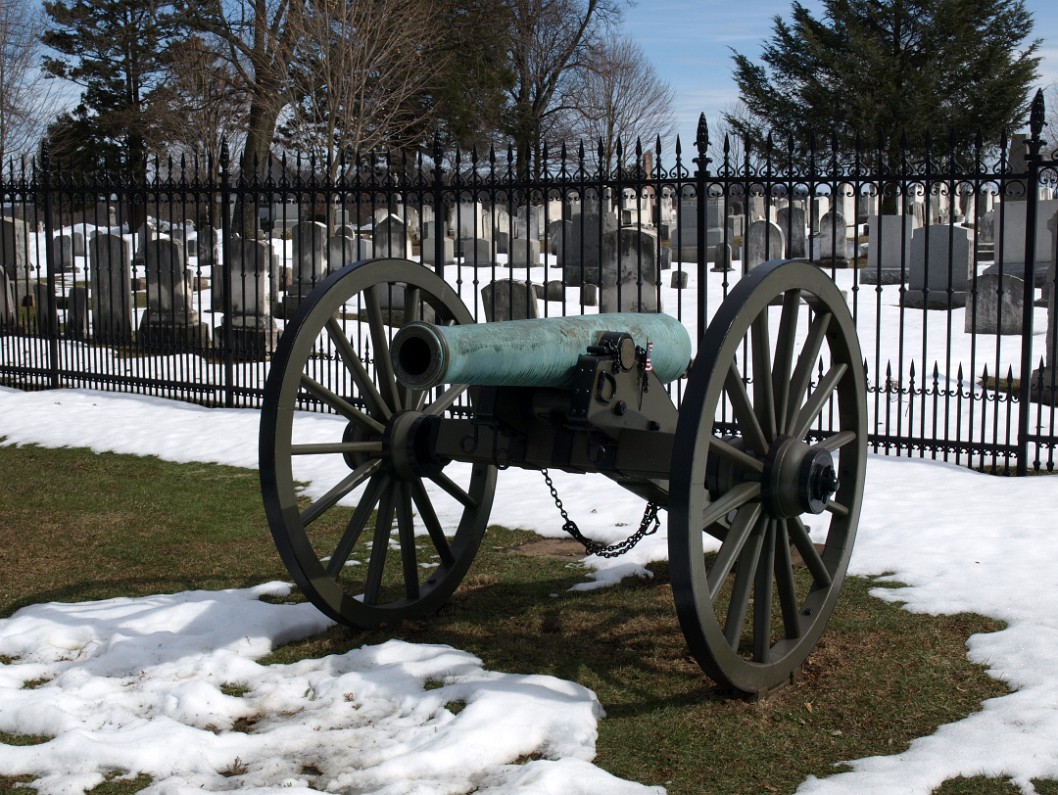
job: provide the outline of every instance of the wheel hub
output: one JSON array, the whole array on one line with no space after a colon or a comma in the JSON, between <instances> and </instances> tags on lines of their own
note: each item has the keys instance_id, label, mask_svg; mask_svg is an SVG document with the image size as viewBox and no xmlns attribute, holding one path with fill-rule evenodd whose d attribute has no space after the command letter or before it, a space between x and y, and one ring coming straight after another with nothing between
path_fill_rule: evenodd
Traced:
<instances>
[{"instance_id":1,"label":"wheel hub","mask_svg":"<svg viewBox=\"0 0 1058 795\"><path fill-rule=\"evenodd\" d=\"M400 479L407 480L440 472L448 462L438 459L433 453L430 429L432 417L417 411L406 411L394 415L387 425L383 438L383 455L394 475Z\"/></svg>"},{"instance_id":2,"label":"wheel hub","mask_svg":"<svg viewBox=\"0 0 1058 795\"><path fill-rule=\"evenodd\" d=\"M791 518L805 513L820 514L824 512L828 502L839 486L833 459L830 451L818 446L810 446L798 439L780 438L774 442L765 459L762 496L766 510L775 518Z\"/></svg>"}]
</instances>

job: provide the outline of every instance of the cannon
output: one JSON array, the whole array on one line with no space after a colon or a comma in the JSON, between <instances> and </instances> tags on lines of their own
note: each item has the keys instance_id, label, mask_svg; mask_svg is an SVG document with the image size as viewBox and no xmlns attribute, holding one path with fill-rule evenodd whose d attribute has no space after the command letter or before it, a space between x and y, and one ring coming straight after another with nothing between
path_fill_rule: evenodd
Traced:
<instances>
[{"instance_id":1,"label":"cannon","mask_svg":"<svg viewBox=\"0 0 1058 795\"><path fill-rule=\"evenodd\" d=\"M366 628L438 611L464 578L479 547L490 514L498 471L510 467L602 474L647 501L643 521L628 543L606 548L584 539L589 552L618 553L649 531L659 509L667 510L669 567L676 612L690 651L706 673L723 687L757 695L794 678L821 635L837 602L853 545L863 492L867 437L865 374L852 317L831 278L806 261L772 261L753 269L731 289L698 341L696 355L682 322L663 314L602 314L477 324L452 287L433 271L413 261L383 258L349 265L321 283L285 327L266 382L260 432L260 470L265 510L278 551L297 585L318 608L338 622ZM324 493L304 494L301 484L337 467L341 474ZM573 521L565 528L583 539Z\"/></svg>"}]
</instances>

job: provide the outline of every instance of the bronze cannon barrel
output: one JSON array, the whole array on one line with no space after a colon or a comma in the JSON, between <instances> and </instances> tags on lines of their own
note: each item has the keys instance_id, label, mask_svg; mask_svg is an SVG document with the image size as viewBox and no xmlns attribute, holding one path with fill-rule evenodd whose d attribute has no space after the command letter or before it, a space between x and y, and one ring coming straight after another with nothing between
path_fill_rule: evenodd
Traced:
<instances>
[{"instance_id":1,"label":"bronze cannon barrel","mask_svg":"<svg viewBox=\"0 0 1058 795\"><path fill-rule=\"evenodd\" d=\"M691 344L688 332L679 320L665 314L643 313L605 313L599 314L442 326L417 321L405 325L394 337L391 353L397 379L411 388L424 389L446 383L485 386L517 386L567 388L573 385L578 359L607 332L627 333L638 347L649 351L651 369L662 383L672 382L687 370L691 357Z\"/></svg>"}]
</instances>

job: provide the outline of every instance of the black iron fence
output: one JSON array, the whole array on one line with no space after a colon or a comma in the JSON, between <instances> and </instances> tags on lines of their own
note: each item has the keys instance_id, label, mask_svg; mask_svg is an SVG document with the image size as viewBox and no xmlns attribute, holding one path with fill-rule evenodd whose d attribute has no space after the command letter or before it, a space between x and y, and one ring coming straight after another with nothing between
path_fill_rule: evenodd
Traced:
<instances>
[{"instance_id":1,"label":"black iron fence","mask_svg":"<svg viewBox=\"0 0 1058 795\"><path fill-rule=\"evenodd\" d=\"M82 387L160 395L212 405L251 406L260 403L271 352L287 318L327 274L350 262L373 257L413 258L443 275L478 319L609 311L666 311L683 320L695 340L734 282L762 260L804 257L826 270L846 293L860 336L868 377L873 450L926 456L993 471L1052 470L1055 456L1055 274L1058 165L1040 138L1043 104L1037 95L1028 136L1013 136L994 147L950 145L914 152L884 144L848 153L785 142L754 151L725 144L713 158L704 121L689 159L677 143L674 152L640 147L613 170L594 167L582 149L545 151L540 163L520 164L508 152L404 154L333 161L281 158L240 171L222 155L217 161L155 160L130 179L128 169L86 168L47 160L7 164L0 176L0 383L21 388Z\"/></svg>"}]
</instances>

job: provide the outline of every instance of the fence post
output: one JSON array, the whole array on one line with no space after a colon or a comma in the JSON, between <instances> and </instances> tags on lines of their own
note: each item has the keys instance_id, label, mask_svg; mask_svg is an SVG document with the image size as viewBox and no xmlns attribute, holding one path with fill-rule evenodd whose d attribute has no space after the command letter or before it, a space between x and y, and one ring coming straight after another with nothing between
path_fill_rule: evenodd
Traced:
<instances>
[{"instance_id":1,"label":"fence post","mask_svg":"<svg viewBox=\"0 0 1058 795\"><path fill-rule=\"evenodd\" d=\"M445 265L444 246L445 233L446 229L444 203L444 172L442 163L443 155L440 136L435 134L434 143L433 193L434 199L434 236L433 240L434 250L434 265L436 273L443 278Z\"/></svg>"},{"instance_id":2,"label":"fence post","mask_svg":"<svg viewBox=\"0 0 1058 795\"><path fill-rule=\"evenodd\" d=\"M1017 462L1016 474L1024 477L1027 473L1029 427L1030 417L1029 405L1031 397L1033 315L1035 280L1036 241L1038 202L1038 187L1040 150L1043 142L1040 137L1044 121L1044 102L1042 89L1038 89L1031 106L1030 115L1030 137L1026 142L1027 177L1026 181L1027 199L1025 250L1024 306L1022 334L1021 376L1019 388Z\"/></svg>"},{"instance_id":3,"label":"fence post","mask_svg":"<svg viewBox=\"0 0 1058 795\"><path fill-rule=\"evenodd\" d=\"M220 194L221 198L220 271L221 286L223 293L222 352L224 379L223 391L225 408L234 408L234 370L232 348L232 303L229 252L231 190L229 170L229 152L226 140L221 142L220 159ZM271 274L266 287L270 292L271 282ZM216 263L212 279L216 280Z\"/></svg>"},{"instance_id":4,"label":"fence post","mask_svg":"<svg viewBox=\"0 0 1058 795\"><path fill-rule=\"evenodd\" d=\"M707 182L709 175L709 165L711 161L707 154L709 143L708 128L704 111L699 118L696 137L697 156L693 159L696 165L697 222L696 237L698 295L697 318L699 340L704 334L708 324L707 307L708 284L707 279L707 227Z\"/></svg>"},{"instance_id":5,"label":"fence post","mask_svg":"<svg viewBox=\"0 0 1058 795\"><path fill-rule=\"evenodd\" d=\"M39 178L38 182L44 217L45 237L45 257L47 296L47 317L44 330L38 327L37 334L49 338L48 350L49 362L48 367L50 388L55 389L60 387L58 367L59 356L56 287L54 263L54 222L52 208L52 193L50 189L51 178L50 167L50 153L46 140L42 145Z\"/></svg>"}]
</instances>

